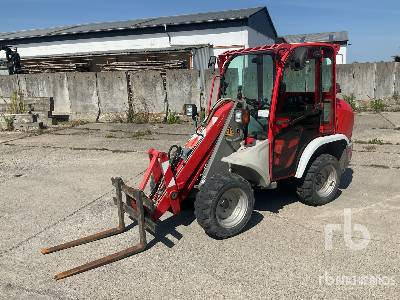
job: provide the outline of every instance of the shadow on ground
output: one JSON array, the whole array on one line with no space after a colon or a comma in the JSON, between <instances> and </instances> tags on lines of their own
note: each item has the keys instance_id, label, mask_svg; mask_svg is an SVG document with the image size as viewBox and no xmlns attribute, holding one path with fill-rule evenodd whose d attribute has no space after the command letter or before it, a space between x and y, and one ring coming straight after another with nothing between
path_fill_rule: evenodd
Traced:
<instances>
[{"instance_id":1,"label":"shadow on ground","mask_svg":"<svg viewBox=\"0 0 400 300\"><path fill-rule=\"evenodd\" d=\"M268 211L277 214L286 206L299 201L298 197L296 193L296 189L294 185L289 183L280 184L277 189L269 190L255 190L254 194L255 198L255 205L252 217L249 222L245 227L243 232L247 231L258 225L264 218L260 211ZM157 230L152 240L148 244L147 250L160 242L170 248L171 248L176 244L167 237L169 235L173 236L176 240L180 240L183 237L181 233L177 231L177 227L182 226L189 226L195 219L193 201L189 201L183 206L184 210L178 215L173 215L166 219L157 223ZM339 191L335 198L336 200L342 193L341 189L347 189L353 180L353 170L349 168L343 173L339 187ZM128 227L132 228L136 223L135 222Z\"/></svg>"}]
</instances>

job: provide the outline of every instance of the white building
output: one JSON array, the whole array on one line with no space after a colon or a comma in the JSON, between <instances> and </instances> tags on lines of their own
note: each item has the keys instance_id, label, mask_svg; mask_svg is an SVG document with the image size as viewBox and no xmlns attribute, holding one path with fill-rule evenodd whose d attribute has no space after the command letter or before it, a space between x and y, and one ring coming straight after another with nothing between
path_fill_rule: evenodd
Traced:
<instances>
[{"instance_id":1,"label":"white building","mask_svg":"<svg viewBox=\"0 0 400 300\"><path fill-rule=\"evenodd\" d=\"M9 33L0 33L0 43L17 47L24 64L31 64L51 59L52 63L65 62L67 57L72 62L78 64L89 63L88 71L98 71L100 66L110 62L121 61L149 60L149 55L153 61L160 60L164 61L176 59L184 60L188 66L202 69L207 67L208 57L213 54L217 55L227 50L254 46L262 44L271 44L275 42L277 34L266 7L184 15L169 17L162 17L125 21L66 26L53 28L21 31Z\"/></svg>"},{"instance_id":2,"label":"white building","mask_svg":"<svg viewBox=\"0 0 400 300\"><path fill-rule=\"evenodd\" d=\"M286 42L291 43L314 42L326 42L338 44L340 45L340 50L336 58L336 64L347 64L347 48L349 40L348 33L347 31L341 31L339 32L333 32L317 33L305 34L287 35L279 38Z\"/></svg>"}]
</instances>

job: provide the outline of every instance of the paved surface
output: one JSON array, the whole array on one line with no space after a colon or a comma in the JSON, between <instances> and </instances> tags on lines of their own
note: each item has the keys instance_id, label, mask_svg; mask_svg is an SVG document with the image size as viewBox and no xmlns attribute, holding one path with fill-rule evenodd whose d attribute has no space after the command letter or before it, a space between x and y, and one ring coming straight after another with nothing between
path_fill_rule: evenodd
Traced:
<instances>
[{"instance_id":1,"label":"paved surface","mask_svg":"<svg viewBox=\"0 0 400 300\"><path fill-rule=\"evenodd\" d=\"M148 165L146 150L150 147L166 150L171 144L182 144L192 128L186 125L168 125L90 124L33 136L21 133L0 133L0 298L66 299L159 298L169 299L184 298L314 298L398 298L400 290L400 183L400 133L397 115L359 114L353 138L357 141L352 163L342 180L340 196L333 202L323 207L308 207L298 202L295 194L281 189L256 193L256 209L249 225L243 233L231 239L219 241L207 237L194 219L193 213L189 210L176 217L167 215L160 224L161 230L155 238L150 236L150 249L136 256L57 282L51 278L55 273L127 247L137 241L138 234L135 228L122 235L46 256L40 254L38 249L111 227L117 222L116 211L111 199L113 192L109 177L120 175L135 185L140 179L137 175ZM362 232L354 230L351 241L343 230L345 208L352 208L352 226L362 225L370 235L370 243L362 250L348 249L349 241L356 246L366 242ZM342 230L335 231L332 240L332 250L325 250L324 228L326 224L341 224Z\"/></svg>"}]
</instances>

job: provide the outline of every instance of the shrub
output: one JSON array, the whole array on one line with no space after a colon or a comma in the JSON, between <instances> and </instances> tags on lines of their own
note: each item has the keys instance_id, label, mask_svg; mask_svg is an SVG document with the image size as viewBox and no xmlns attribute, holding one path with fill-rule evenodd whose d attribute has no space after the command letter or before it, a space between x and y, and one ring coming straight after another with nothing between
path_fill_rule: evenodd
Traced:
<instances>
[{"instance_id":1,"label":"shrub","mask_svg":"<svg viewBox=\"0 0 400 300\"><path fill-rule=\"evenodd\" d=\"M180 117L174 112L169 111L167 118L167 123L170 124L175 124L180 123Z\"/></svg>"},{"instance_id":2,"label":"shrub","mask_svg":"<svg viewBox=\"0 0 400 300\"><path fill-rule=\"evenodd\" d=\"M135 113L129 110L128 109L127 116L127 123L143 124L148 123L149 123L149 117L150 119L149 113L145 112L141 112Z\"/></svg>"},{"instance_id":3,"label":"shrub","mask_svg":"<svg viewBox=\"0 0 400 300\"><path fill-rule=\"evenodd\" d=\"M369 144L383 145L384 144L383 140L376 138L373 139L368 141Z\"/></svg>"},{"instance_id":4,"label":"shrub","mask_svg":"<svg viewBox=\"0 0 400 300\"><path fill-rule=\"evenodd\" d=\"M6 116L3 114L0 115L1 116L5 123L6 127L1 130L12 131L14 128L14 123L13 125L14 118L11 116Z\"/></svg>"},{"instance_id":5,"label":"shrub","mask_svg":"<svg viewBox=\"0 0 400 300\"><path fill-rule=\"evenodd\" d=\"M343 98L352 108L354 110L358 109L357 108L356 99L354 95L355 94L350 94L352 95L344 95Z\"/></svg>"},{"instance_id":6,"label":"shrub","mask_svg":"<svg viewBox=\"0 0 400 300\"><path fill-rule=\"evenodd\" d=\"M384 110L385 106L384 101L381 99L373 99L372 101L371 99L370 105L371 109L375 112L380 112Z\"/></svg>"},{"instance_id":7,"label":"shrub","mask_svg":"<svg viewBox=\"0 0 400 300\"><path fill-rule=\"evenodd\" d=\"M10 99L10 103L8 103L8 112L11 114L19 114L24 113L26 112L26 108L24 102L23 96L22 94L17 92L13 92Z\"/></svg>"}]
</instances>

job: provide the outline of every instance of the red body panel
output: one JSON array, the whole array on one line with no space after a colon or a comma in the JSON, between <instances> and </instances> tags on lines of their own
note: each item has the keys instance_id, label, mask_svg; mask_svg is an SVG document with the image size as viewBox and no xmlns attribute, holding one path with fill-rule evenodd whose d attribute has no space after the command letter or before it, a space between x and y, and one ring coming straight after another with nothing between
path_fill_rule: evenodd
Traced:
<instances>
[{"instance_id":1,"label":"red body panel","mask_svg":"<svg viewBox=\"0 0 400 300\"><path fill-rule=\"evenodd\" d=\"M188 195L199 178L211 154L217 139L233 106L233 102L228 101L215 108L209 117L209 121L205 127L200 127L197 129L199 134L194 134L185 145L184 148L191 151L186 160L182 160L177 167L175 173L173 172L169 162L167 153L157 151L153 149L149 150L150 163L145 173L139 188L144 190L152 174L155 183L160 181L159 187L160 194L156 193L151 200L156 204L155 209L151 214L152 219L156 220L162 216L165 212L171 208L174 214L180 213L180 204ZM132 200L131 206L135 209L135 204Z\"/></svg>"},{"instance_id":2,"label":"red body panel","mask_svg":"<svg viewBox=\"0 0 400 300\"><path fill-rule=\"evenodd\" d=\"M345 135L350 140L351 140L354 123L354 114L352 109L350 105L345 101L341 99L336 99L336 133L341 133Z\"/></svg>"}]
</instances>

